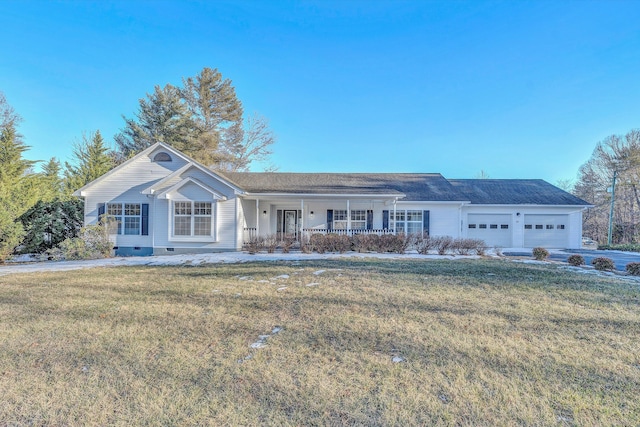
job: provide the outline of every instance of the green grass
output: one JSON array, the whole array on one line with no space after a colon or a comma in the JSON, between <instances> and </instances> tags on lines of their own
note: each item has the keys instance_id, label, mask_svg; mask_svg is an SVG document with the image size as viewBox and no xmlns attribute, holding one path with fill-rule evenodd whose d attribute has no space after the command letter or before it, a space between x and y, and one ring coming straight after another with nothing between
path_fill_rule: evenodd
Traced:
<instances>
[{"instance_id":1,"label":"green grass","mask_svg":"<svg viewBox=\"0 0 640 427\"><path fill-rule=\"evenodd\" d=\"M568 272L557 267L486 260L448 261L366 261L361 260L175 267L103 268L71 272L16 275L0 277L0 425L561 425L640 425L640 289L638 284ZM250 344L277 326L284 330L269 337L265 349L251 349ZM286 273L290 278L261 282ZM392 357L401 355L406 361L394 364Z\"/></svg>"}]
</instances>

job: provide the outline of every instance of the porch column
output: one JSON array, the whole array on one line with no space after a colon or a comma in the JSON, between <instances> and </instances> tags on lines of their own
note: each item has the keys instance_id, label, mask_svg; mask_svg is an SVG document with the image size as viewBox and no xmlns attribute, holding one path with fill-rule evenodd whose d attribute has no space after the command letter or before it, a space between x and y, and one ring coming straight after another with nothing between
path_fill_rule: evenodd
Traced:
<instances>
[{"instance_id":1,"label":"porch column","mask_svg":"<svg viewBox=\"0 0 640 427\"><path fill-rule=\"evenodd\" d=\"M349 234L351 230L351 226L350 209L350 200L347 200L347 234Z\"/></svg>"},{"instance_id":2,"label":"porch column","mask_svg":"<svg viewBox=\"0 0 640 427\"><path fill-rule=\"evenodd\" d=\"M393 231L394 236L396 233L396 218L397 220L396 211L396 205L397 199L394 199L393 208L393 225L394 223Z\"/></svg>"},{"instance_id":3,"label":"porch column","mask_svg":"<svg viewBox=\"0 0 640 427\"><path fill-rule=\"evenodd\" d=\"M259 220L260 216L259 205L259 199L256 199L256 239L259 235Z\"/></svg>"},{"instance_id":4,"label":"porch column","mask_svg":"<svg viewBox=\"0 0 640 427\"><path fill-rule=\"evenodd\" d=\"M304 226L304 199L301 199L301 208L300 227L300 241L302 242Z\"/></svg>"}]
</instances>

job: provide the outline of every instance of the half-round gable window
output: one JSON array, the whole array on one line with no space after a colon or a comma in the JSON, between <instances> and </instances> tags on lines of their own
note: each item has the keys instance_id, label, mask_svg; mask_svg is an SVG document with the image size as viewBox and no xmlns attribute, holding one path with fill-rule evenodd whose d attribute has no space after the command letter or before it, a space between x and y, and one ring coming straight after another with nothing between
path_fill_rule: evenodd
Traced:
<instances>
[{"instance_id":1,"label":"half-round gable window","mask_svg":"<svg viewBox=\"0 0 640 427\"><path fill-rule=\"evenodd\" d=\"M171 162L172 160L171 156L165 152L159 152L153 157L153 161L156 162Z\"/></svg>"}]
</instances>

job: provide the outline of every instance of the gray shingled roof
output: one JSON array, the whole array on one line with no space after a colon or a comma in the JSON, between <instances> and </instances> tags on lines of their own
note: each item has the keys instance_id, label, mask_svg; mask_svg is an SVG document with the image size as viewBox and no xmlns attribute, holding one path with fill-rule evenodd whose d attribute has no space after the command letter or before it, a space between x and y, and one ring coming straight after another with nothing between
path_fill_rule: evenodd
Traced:
<instances>
[{"instance_id":1,"label":"gray shingled roof","mask_svg":"<svg viewBox=\"0 0 640 427\"><path fill-rule=\"evenodd\" d=\"M565 205L588 206L589 203L540 179L450 179L449 181L456 189L462 195L473 204L528 204L551 205Z\"/></svg>"},{"instance_id":2,"label":"gray shingled roof","mask_svg":"<svg viewBox=\"0 0 640 427\"><path fill-rule=\"evenodd\" d=\"M244 190L250 193L322 194L390 194L407 195L401 200L406 201L457 201L468 200L461 197L452 185L441 174L367 173L253 173L238 172L224 174L227 178Z\"/></svg>"},{"instance_id":3,"label":"gray shingled roof","mask_svg":"<svg viewBox=\"0 0 640 427\"><path fill-rule=\"evenodd\" d=\"M382 173L265 173L229 172L224 174L230 181L249 193L318 194L365 194L406 195L401 201L469 201L473 204L523 204L588 206L588 203L540 179L457 179L447 180L440 174Z\"/></svg>"}]
</instances>

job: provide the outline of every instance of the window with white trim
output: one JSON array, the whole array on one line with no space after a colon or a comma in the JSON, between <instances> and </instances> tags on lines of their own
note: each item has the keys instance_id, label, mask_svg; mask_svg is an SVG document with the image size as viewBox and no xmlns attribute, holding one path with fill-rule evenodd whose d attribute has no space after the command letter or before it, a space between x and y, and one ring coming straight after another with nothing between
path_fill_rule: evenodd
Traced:
<instances>
[{"instance_id":1,"label":"window with white trim","mask_svg":"<svg viewBox=\"0 0 640 427\"><path fill-rule=\"evenodd\" d=\"M112 217L115 223L114 227L115 233L113 234L123 235L140 235L142 227L141 226L142 219L140 203L108 203L107 206L106 212L109 217Z\"/></svg>"},{"instance_id":2,"label":"window with white trim","mask_svg":"<svg viewBox=\"0 0 640 427\"><path fill-rule=\"evenodd\" d=\"M340 230L346 230L347 228L347 210L334 210L333 213L333 229Z\"/></svg>"},{"instance_id":3,"label":"window with white trim","mask_svg":"<svg viewBox=\"0 0 640 427\"><path fill-rule=\"evenodd\" d=\"M392 229L395 227L396 232L399 233L415 234L423 232L423 210L396 210L395 219L392 211L390 214L390 225Z\"/></svg>"},{"instance_id":4,"label":"window with white trim","mask_svg":"<svg viewBox=\"0 0 640 427\"><path fill-rule=\"evenodd\" d=\"M213 208L211 202L179 201L173 202L173 235L178 237L199 236L212 236L212 230Z\"/></svg>"},{"instance_id":5,"label":"window with white trim","mask_svg":"<svg viewBox=\"0 0 640 427\"><path fill-rule=\"evenodd\" d=\"M366 230L366 222L367 214L366 210L351 210L351 229L356 230Z\"/></svg>"}]
</instances>

